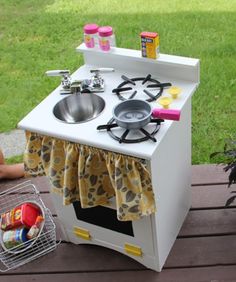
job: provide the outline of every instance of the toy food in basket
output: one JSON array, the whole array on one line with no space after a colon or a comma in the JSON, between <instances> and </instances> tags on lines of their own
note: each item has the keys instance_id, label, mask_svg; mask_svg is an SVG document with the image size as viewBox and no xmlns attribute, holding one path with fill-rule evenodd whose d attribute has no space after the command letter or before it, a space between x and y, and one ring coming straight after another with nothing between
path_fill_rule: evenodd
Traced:
<instances>
[{"instance_id":1,"label":"toy food in basket","mask_svg":"<svg viewBox=\"0 0 236 282\"><path fill-rule=\"evenodd\" d=\"M33 244L37 239L41 232L43 228L45 215L42 207L38 203L34 202L25 202L10 210L2 214L1 213L0 226L1 232L0 236L2 248L6 251L14 253L18 253L24 251L33 245Z\"/></svg>"},{"instance_id":2,"label":"toy food in basket","mask_svg":"<svg viewBox=\"0 0 236 282\"><path fill-rule=\"evenodd\" d=\"M12 229L21 226L25 226L26 228L30 228L35 222L37 217L41 214L40 208L34 204L28 202L16 207L11 210L1 214L1 223L0 228L4 231Z\"/></svg>"}]
</instances>

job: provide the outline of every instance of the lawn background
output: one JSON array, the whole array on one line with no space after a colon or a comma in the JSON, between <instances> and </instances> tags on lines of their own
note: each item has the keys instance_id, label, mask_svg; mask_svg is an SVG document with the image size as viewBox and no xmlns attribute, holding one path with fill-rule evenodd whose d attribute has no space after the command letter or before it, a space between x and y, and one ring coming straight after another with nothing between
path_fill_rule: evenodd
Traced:
<instances>
[{"instance_id":1,"label":"lawn background","mask_svg":"<svg viewBox=\"0 0 236 282\"><path fill-rule=\"evenodd\" d=\"M209 154L223 148L224 139L235 135L236 129L236 89L236 0L198 0L167 0L151 1L131 0L127 1L121 0L46 0L0 0L0 132L8 131L15 128L18 122L56 87L60 83L60 78L51 79L44 75L45 71L53 69L69 69L73 72L83 64L82 55L75 52L75 48L83 41L83 25L90 22L94 22L100 25L110 25L114 28L118 47L134 49L140 49L140 40L139 35L141 31L157 31L160 35L160 49L162 53L199 58L201 71L201 83L193 98L192 114L192 160L194 164L210 162Z\"/></svg>"}]
</instances>

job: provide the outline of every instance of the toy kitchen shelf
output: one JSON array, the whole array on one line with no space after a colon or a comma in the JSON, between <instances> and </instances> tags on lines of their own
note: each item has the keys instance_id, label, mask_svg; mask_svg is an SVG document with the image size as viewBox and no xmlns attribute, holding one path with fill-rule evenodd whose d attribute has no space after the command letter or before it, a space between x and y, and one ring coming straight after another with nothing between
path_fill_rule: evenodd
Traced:
<instances>
[{"instance_id":1,"label":"toy kitchen shelf","mask_svg":"<svg viewBox=\"0 0 236 282\"><path fill-rule=\"evenodd\" d=\"M53 193L51 195L59 218L63 226L67 240L76 244L96 244L116 250L131 257L147 267L157 271L161 270L170 251L191 205L191 98L199 84L199 60L190 58L161 54L157 60L142 58L140 51L118 48L114 48L107 53L94 49L88 49L82 43L76 50L83 54L84 64L73 74L72 78L85 79L91 76L90 69L101 67L115 68L115 72L104 74L105 86L105 92L96 94L104 98L106 105L104 111L96 118L88 122L77 124L68 124L60 122L53 116L52 111L55 104L64 97L59 94L59 86L19 123L19 128L69 141L144 159L148 161L157 209L156 213L131 222L119 222L116 218L116 207L112 198L109 206L101 206L82 210L78 202L67 206L63 206L61 197ZM171 108L181 110L181 118L178 122L167 120L163 123L155 136L157 142L148 141L132 144L119 143L105 132L96 130L98 125L105 124L110 120L113 107L120 102L116 95L111 91L122 82L121 76L134 77L145 77L149 74L160 82L169 82L181 89L181 95L171 103ZM168 96L167 89L163 89L162 96ZM155 100L151 103L153 107L159 107Z\"/></svg>"}]
</instances>

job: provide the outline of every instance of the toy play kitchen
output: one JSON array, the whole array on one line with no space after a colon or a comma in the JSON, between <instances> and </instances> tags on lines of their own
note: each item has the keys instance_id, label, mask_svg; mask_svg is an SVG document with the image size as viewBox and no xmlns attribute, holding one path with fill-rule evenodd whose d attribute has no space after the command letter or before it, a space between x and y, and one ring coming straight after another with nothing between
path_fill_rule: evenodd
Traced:
<instances>
[{"instance_id":1,"label":"toy play kitchen","mask_svg":"<svg viewBox=\"0 0 236 282\"><path fill-rule=\"evenodd\" d=\"M84 64L70 76L69 70L60 70L47 72L48 75L61 75L62 84L48 96L19 123L19 127L27 131L26 159L29 158L27 170L32 175L47 174L51 181L53 201L67 240L76 244L94 244L110 248L127 255L149 268L157 271L161 270L191 205L191 98L199 84L199 59L160 54L157 59L143 58L140 51L113 47L108 53L98 48L89 48L83 43L76 50L83 54Z\"/></svg>"}]
</instances>

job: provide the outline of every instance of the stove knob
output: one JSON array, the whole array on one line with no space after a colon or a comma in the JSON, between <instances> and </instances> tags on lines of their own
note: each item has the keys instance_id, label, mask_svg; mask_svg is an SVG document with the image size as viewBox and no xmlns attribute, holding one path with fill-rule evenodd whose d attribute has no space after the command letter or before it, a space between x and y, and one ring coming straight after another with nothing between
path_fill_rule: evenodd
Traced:
<instances>
[{"instance_id":1,"label":"stove knob","mask_svg":"<svg viewBox=\"0 0 236 282\"><path fill-rule=\"evenodd\" d=\"M162 97L157 100L157 101L161 106L162 104L163 108L168 109L170 104L171 104L172 100L171 98L167 97Z\"/></svg>"},{"instance_id":2,"label":"stove knob","mask_svg":"<svg viewBox=\"0 0 236 282\"><path fill-rule=\"evenodd\" d=\"M169 88L168 91L168 92L172 97L174 99L178 98L178 96L179 96L181 92L181 88L180 88L176 86L173 86Z\"/></svg>"}]
</instances>

